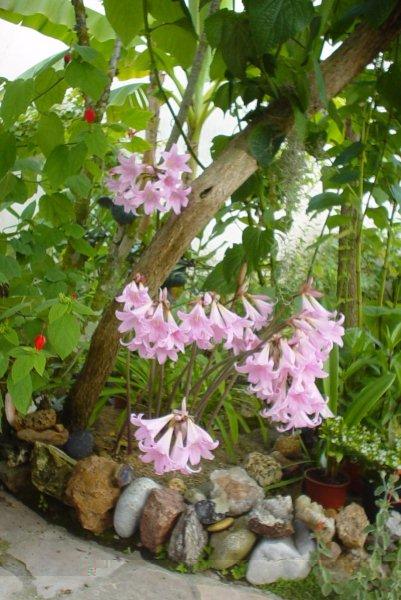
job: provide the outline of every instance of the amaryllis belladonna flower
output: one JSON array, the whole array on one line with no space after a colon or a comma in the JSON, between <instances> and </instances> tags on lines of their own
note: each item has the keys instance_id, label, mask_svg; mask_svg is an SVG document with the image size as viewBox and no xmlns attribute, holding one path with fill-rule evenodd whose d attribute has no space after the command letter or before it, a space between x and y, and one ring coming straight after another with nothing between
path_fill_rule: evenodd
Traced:
<instances>
[{"instance_id":1,"label":"amaryllis belladonna flower","mask_svg":"<svg viewBox=\"0 0 401 600\"><path fill-rule=\"evenodd\" d=\"M143 454L140 458L144 463L154 463L155 472L159 475L172 471L179 471L183 474L189 474L201 469L194 469L200 462L201 458L209 460L213 459L212 451L217 447L219 442L213 440L209 434L195 423L187 411L185 398L180 408L163 417L152 419L144 419L142 414L131 416L131 423L139 428L134 434L138 442L139 448Z\"/></svg>"}]
</instances>

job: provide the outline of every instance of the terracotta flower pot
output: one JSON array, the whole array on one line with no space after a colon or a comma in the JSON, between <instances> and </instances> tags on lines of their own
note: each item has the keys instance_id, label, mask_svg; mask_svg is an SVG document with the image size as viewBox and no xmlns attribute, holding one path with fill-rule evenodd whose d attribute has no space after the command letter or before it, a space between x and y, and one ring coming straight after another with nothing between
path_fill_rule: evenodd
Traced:
<instances>
[{"instance_id":1,"label":"terracotta flower pot","mask_svg":"<svg viewBox=\"0 0 401 600\"><path fill-rule=\"evenodd\" d=\"M329 481L324 471L317 468L310 468L305 471L304 478L304 486L305 492L312 500L317 502L326 508L340 509L345 503L347 498L347 494L350 481L349 477L344 473L340 473L338 477L338 482Z\"/></svg>"},{"instance_id":2,"label":"terracotta flower pot","mask_svg":"<svg viewBox=\"0 0 401 600\"><path fill-rule=\"evenodd\" d=\"M363 468L361 464L357 462L350 460L345 460L342 467L342 472L349 476L350 480L350 484L349 489L353 494L360 496L362 495L364 487L363 478Z\"/></svg>"}]
</instances>

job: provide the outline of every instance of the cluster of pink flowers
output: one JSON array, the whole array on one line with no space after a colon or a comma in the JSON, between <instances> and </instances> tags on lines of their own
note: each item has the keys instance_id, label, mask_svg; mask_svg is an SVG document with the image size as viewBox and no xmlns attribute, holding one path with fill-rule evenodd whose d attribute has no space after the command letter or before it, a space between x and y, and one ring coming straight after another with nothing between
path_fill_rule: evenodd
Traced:
<instances>
[{"instance_id":1,"label":"cluster of pink flowers","mask_svg":"<svg viewBox=\"0 0 401 600\"><path fill-rule=\"evenodd\" d=\"M280 335L267 342L260 351L248 357L243 364L235 366L239 372L246 374L250 384L250 391L265 402L267 406L261 414L280 424L280 429L285 430L304 427L315 427L321 423L322 419L332 416L326 400L319 391L315 382L316 378L323 378L327 376L323 366L334 344L342 345L343 327L343 316L336 317L336 313L327 311L316 299L317 292L308 286L302 296L302 309L299 314L290 320L289 324L291 335L288 339Z\"/></svg>"},{"instance_id":2,"label":"cluster of pink flowers","mask_svg":"<svg viewBox=\"0 0 401 600\"><path fill-rule=\"evenodd\" d=\"M221 304L217 295L209 293L205 294L195 302L190 312L178 311L177 315L180 320L178 325L171 312L166 290L160 290L158 302L152 302L147 289L141 282L134 281L127 285L122 294L116 300L125 304L122 311L115 312L121 323L118 330L122 333L134 331L134 337L128 342L123 343L132 351L137 351L142 358L157 359L161 365L168 358L176 362L179 352L183 352L187 345L192 344L203 350L210 350L217 344L224 342L224 347L231 350L236 354L255 347L261 342L253 331L267 324L274 308L266 296L243 296L242 300L246 313L245 317L238 315Z\"/></svg>"},{"instance_id":3,"label":"cluster of pink flowers","mask_svg":"<svg viewBox=\"0 0 401 600\"><path fill-rule=\"evenodd\" d=\"M179 471L183 474L190 474L197 470L193 468L200 463L201 457L210 461L214 458L211 452L218 446L219 441L214 441L207 432L193 422L186 408L186 403L184 399L180 410L174 410L171 414L155 419L144 419L142 414L131 416L131 423L138 427L135 436L138 441L138 445L143 454L141 458L144 463L154 462L155 473L159 475L172 471Z\"/></svg>"},{"instance_id":4,"label":"cluster of pink flowers","mask_svg":"<svg viewBox=\"0 0 401 600\"><path fill-rule=\"evenodd\" d=\"M326 377L323 366L334 344L342 345L343 317L327 310L315 299L321 295L308 283L302 291L302 306L300 311L287 321L282 331L265 341L255 333L268 325L273 312L273 304L267 296L254 296L240 292L244 315L240 315L221 304L218 295L208 292L194 302L188 312L181 310L177 311L178 323L171 313L166 290L161 290L157 302L152 301L146 288L138 277L127 286L117 300L123 303L123 310L115 312L121 322L119 332L133 332L133 339L123 344L144 358L156 359L161 365L169 358L176 362L179 352L184 352L186 346L193 344L202 350L210 350L221 343L236 356L244 352L249 354L235 365L238 372L247 376L251 391L266 404L261 414L277 423L282 430L306 427L317 427L325 417L332 416L325 399L316 386L316 379ZM145 462L154 462L157 474L179 469L182 473L192 472L190 465L197 465L201 458L212 458L211 452L217 445L203 429L196 425L189 416L184 402L182 409L164 417L153 419L143 419L143 415L133 416L131 422L139 428L135 434Z\"/></svg>"},{"instance_id":5,"label":"cluster of pink flowers","mask_svg":"<svg viewBox=\"0 0 401 600\"><path fill-rule=\"evenodd\" d=\"M136 215L138 208L142 206L145 214L150 215L156 211L165 212L171 209L178 215L188 204L188 198L191 188L183 185L182 176L184 172L192 171L187 164L190 154L179 154L177 146L173 145L169 152L163 152L161 166L155 167L137 162L135 155L126 156L120 152L118 165L110 170L110 176L107 182L109 190L115 194L114 203L122 207L126 213L132 213Z\"/></svg>"}]
</instances>

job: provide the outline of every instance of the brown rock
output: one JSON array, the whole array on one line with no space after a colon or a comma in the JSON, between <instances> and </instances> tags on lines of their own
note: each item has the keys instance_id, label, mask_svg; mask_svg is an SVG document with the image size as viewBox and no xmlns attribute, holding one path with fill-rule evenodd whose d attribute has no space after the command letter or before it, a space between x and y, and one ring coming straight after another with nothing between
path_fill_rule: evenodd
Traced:
<instances>
[{"instance_id":1,"label":"brown rock","mask_svg":"<svg viewBox=\"0 0 401 600\"><path fill-rule=\"evenodd\" d=\"M56 411L50 408L48 409L40 409L32 413L25 416L23 422L23 429L32 429L38 432L44 431L52 428L56 425L57 417Z\"/></svg>"},{"instance_id":2,"label":"brown rock","mask_svg":"<svg viewBox=\"0 0 401 600\"><path fill-rule=\"evenodd\" d=\"M247 512L260 500L264 498L264 491L248 474L242 467L233 467L229 469L219 469L212 472L210 477L213 487L211 493L211 499L220 507L224 505L229 516L237 516Z\"/></svg>"},{"instance_id":3,"label":"brown rock","mask_svg":"<svg viewBox=\"0 0 401 600\"><path fill-rule=\"evenodd\" d=\"M331 541L325 546L324 551L321 552L320 556L319 561L322 565L326 567L330 567L334 565L334 564L340 556L342 551L338 543Z\"/></svg>"},{"instance_id":4,"label":"brown rock","mask_svg":"<svg viewBox=\"0 0 401 600\"><path fill-rule=\"evenodd\" d=\"M310 530L314 532L316 537L323 543L328 544L333 539L335 532L335 522L334 518L328 517L322 506L317 503L312 501L307 495L301 495L295 500L296 518L304 523Z\"/></svg>"},{"instance_id":5,"label":"brown rock","mask_svg":"<svg viewBox=\"0 0 401 600\"><path fill-rule=\"evenodd\" d=\"M16 466L10 466L0 460L0 480L6 487L10 491L15 494L24 493L33 493L34 489L31 480L31 470L30 465L25 464Z\"/></svg>"},{"instance_id":6,"label":"brown rock","mask_svg":"<svg viewBox=\"0 0 401 600\"><path fill-rule=\"evenodd\" d=\"M284 457L289 458L301 458L303 453L302 452L302 447L300 437L299 435L287 435L278 437L274 445L274 450L280 452Z\"/></svg>"},{"instance_id":7,"label":"brown rock","mask_svg":"<svg viewBox=\"0 0 401 600\"><path fill-rule=\"evenodd\" d=\"M282 467L272 456L263 454L258 452L253 452L248 455L244 466L247 472L251 477L255 479L260 486L265 487L282 480Z\"/></svg>"},{"instance_id":8,"label":"brown rock","mask_svg":"<svg viewBox=\"0 0 401 600\"><path fill-rule=\"evenodd\" d=\"M337 534L341 541L347 548L356 549L361 549L364 545L368 534L364 531L369 524L369 521L363 507L355 503L351 503L339 512L336 518L336 524Z\"/></svg>"},{"instance_id":9,"label":"brown rock","mask_svg":"<svg viewBox=\"0 0 401 600\"><path fill-rule=\"evenodd\" d=\"M169 489L175 490L183 494L187 491L187 486L183 479L182 479L178 477L173 477L175 478L171 478L168 482L167 485Z\"/></svg>"},{"instance_id":10,"label":"brown rock","mask_svg":"<svg viewBox=\"0 0 401 600\"><path fill-rule=\"evenodd\" d=\"M72 475L67 485L66 494L67 499L76 510L81 524L84 528L96 533L101 533L112 524L112 515L111 510L117 501L121 491L114 479L117 463L109 458L93 455L77 462Z\"/></svg>"},{"instance_id":11,"label":"brown rock","mask_svg":"<svg viewBox=\"0 0 401 600\"><path fill-rule=\"evenodd\" d=\"M142 544L151 551L156 553L159 546L163 544L168 538L180 514L184 511L185 507L181 494L175 490L165 489L153 489L148 496L140 521L140 535Z\"/></svg>"},{"instance_id":12,"label":"brown rock","mask_svg":"<svg viewBox=\"0 0 401 600\"><path fill-rule=\"evenodd\" d=\"M347 579L359 570L363 564L368 558L369 556L365 550L361 549L352 549L340 555L335 562L333 566L333 572L336 580L342 580Z\"/></svg>"},{"instance_id":13,"label":"brown rock","mask_svg":"<svg viewBox=\"0 0 401 600\"><path fill-rule=\"evenodd\" d=\"M64 429L60 432L53 429L50 429L42 431L37 431L28 428L17 431L17 437L21 440L31 443L40 442L50 444L56 446L63 446L67 442L69 435L68 431Z\"/></svg>"}]
</instances>

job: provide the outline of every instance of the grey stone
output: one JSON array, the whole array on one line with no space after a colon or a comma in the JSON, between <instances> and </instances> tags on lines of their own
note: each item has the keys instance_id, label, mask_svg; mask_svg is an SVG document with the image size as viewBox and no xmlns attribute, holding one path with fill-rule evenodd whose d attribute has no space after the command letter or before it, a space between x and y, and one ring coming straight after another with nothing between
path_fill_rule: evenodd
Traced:
<instances>
[{"instance_id":1,"label":"grey stone","mask_svg":"<svg viewBox=\"0 0 401 600\"><path fill-rule=\"evenodd\" d=\"M256 542L257 536L247 528L247 521L245 517L237 519L233 526L228 529L221 532L212 534L210 544L213 549L210 559L210 566L218 570L225 569L235 565L247 556Z\"/></svg>"},{"instance_id":2,"label":"grey stone","mask_svg":"<svg viewBox=\"0 0 401 600\"><path fill-rule=\"evenodd\" d=\"M294 533L294 529L292 524L293 518L293 505L291 496L284 496L278 495L273 497L262 500L253 508L249 515L248 527L252 531L257 534L270 538L275 538L288 537Z\"/></svg>"},{"instance_id":3,"label":"grey stone","mask_svg":"<svg viewBox=\"0 0 401 600\"><path fill-rule=\"evenodd\" d=\"M143 477L135 480L125 488L118 500L114 513L114 528L116 532L120 537L125 538L131 537L139 525L141 515L148 496L153 489L159 489L162 487L150 478Z\"/></svg>"},{"instance_id":4,"label":"grey stone","mask_svg":"<svg viewBox=\"0 0 401 600\"><path fill-rule=\"evenodd\" d=\"M194 505L197 517L202 524L209 525L217 522L225 518L226 513L218 513L216 510L216 506L213 500L201 500Z\"/></svg>"},{"instance_id":5,"label":"grey stone","mask_svg":"<svg viewBox=\"0 0 401 600\"><path fill-rule=\"evenodd\" d=\"M295 529L295 535L291 537L278 539L265 539L258 544L252 553L249 562L246 577L247 581L254 585L260 585L272 583L280 579L289 580L300 579L304 578L309 574L311 567L310 560L310 556L315 547L314 543L310 536L309 532L305 525L299 521L295 521L294 525Z\"/></svg>"},{"instance_id":6,"label":"grey stone","mask_svg":"<svg viewBox=\"0 0 401 600\"><path fill-rule=\"evenodd\" d=\"M397 541L401 539L401 515L399 512L392 510L389 511L389 516L386 522L386 526L390 534L393 541Z\"/></svg>"},{"instance_id":7,"label":"grey stone","mask_svg":"<svg viewBox=\"0 0 401 600\"><path fill-rule=\"evenodd\" d=\"M206 500L206 496L202 491L197 488L189 488L184 492L184 497L189 503L194 504L203 500Z\"/></svg>"},{"instance_id":8,"label":"grey stone","mask_svg":"<svg viewBox=\"0 0 401 600\"><path fill-rule=\"evenodd\" d=\"M211 473L210 478L212 485L211 497L215 502L217 511L222 512L220 506L227 505L227 511L230 516L237 516L248 512L260 500L264 498L264 491L248 474L242 467L234 467L226 470L222 469L216 470Z\"/></svg>"},{"instance_id":9,"label":"grey stone","mask_svg":"<svg viewBox=\"0 0 401 600\"><path fill-rule=\"evenodd\" d=\"M93 453L94 443L94 438L92 432L85 430L78 430L70 433L69 438L65 445L64 444L63 450L71 457L76 460L84 459L89 456Z\"/></svg>"},{"instance_id":10,"label":"grey stone","mask_svg":"<svg viewBox=\"0 0 401 600\"><path fill-rule=\"evenodd\" d=\"M134 470L132 466L128 464L121 464L117 469L114 477L116 482L119 487L125 487L133 481L134 477Z\"/></svg>"},{"instance_id":11,"label":"grey stone","mask_svg":"<svg viewBox=\"0 0 401 600\"><path fill-rule=\"evenodd\" d=\"M180 517L171 535L168 547L168 555L171 560L191 566L195 565L199 559L208 540L208 536L197 517L193 506L188 506L185 511Z\"/></svg>"},{"instance_id":12,"label":"grey stone","mask_svg":"<svg viewBox=\"0 0 401 600\"><path fill-rule=\"evenodd\" d=\"M15 593L20 592L23 587L23 583L13 574L6 570L0 566L0 594L1 600L11 600Z\"/></svg>"},{"instance_id":13,"label":"grey stone","mask_svg":"<svg viewBox=\"0 0 401 600\"><path fill-rule=\"evenodd\" d=\"M32 471L32 482L37 489L42 492L50 495L60 500L64 500L65 492L68 482L73 472L76 461L69 456L57 447L42 443L36 442L33 449L31 461Z\"/></svg>"}]
</instances>

